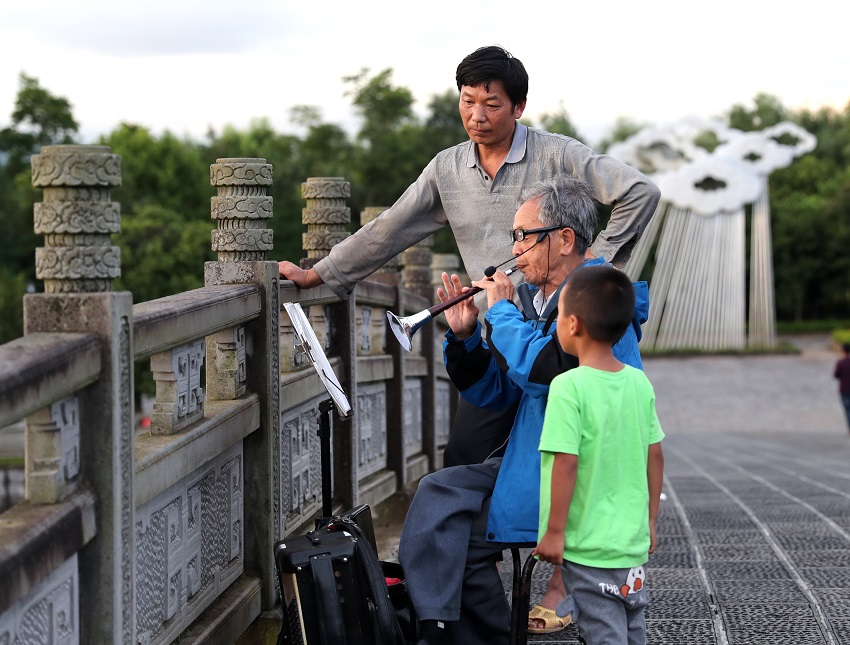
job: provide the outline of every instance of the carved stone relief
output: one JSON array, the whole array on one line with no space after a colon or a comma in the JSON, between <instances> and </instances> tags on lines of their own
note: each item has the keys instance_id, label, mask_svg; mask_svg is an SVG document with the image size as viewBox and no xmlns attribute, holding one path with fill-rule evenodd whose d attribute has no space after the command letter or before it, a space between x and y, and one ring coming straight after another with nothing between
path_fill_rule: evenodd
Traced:
<instances>
[{"instance_id":1,"label":"carved stone relief","mask_svg":"<svg viewBox=\"0 0 850 645\"><path fill-rule=\"evenodd\" d=\"M366 383L358 385L356 407L357 413L355 417L357 437L357 479L361 480L368 476L386 468L387 449L386 392L386 383Z\"/></svg>"},{"instance_id":2,"label":"carved stone relief","mask_svg":"<svg viewBox=\"0 0 850 645\"><path fill-rule=\"evenodd\" d=\"M366 305L356 307L355 321L357 328L356 334L357 356L378 355L384 354L386 350L386 316L383 309Z\"/></svg>"},{"instance_id":3,"label":"carved stone relief","mask_svg":"<svg viewBox=\"0 0 850 645\"><path fill-rule=\"evenodd\" d=\"M67 645L76 645L80 644L79 625L79 585L77 556L75 554L56 569L24 598L17 602L0 616L0 645L46 644Z\"/></svg>"},{"instance_id":4,"label":"carved stone relief","mask_svg":"<svg viewBox=\"0 0 850 645\"><path fill-rule=\"evenodd\" d=\"M318 405L325 396L315 398L295 408L282 411L280 424L281 432L281 495L283 516L282 523L284 535L295 529L313 516L321 507L321 462L320 441L318 435ZM335 418L331 415L332 432Z\"/></svg>"},{"instance_id":5,"label":"carved stone relief","mask_svg":"<svg viewBox=\"0 0 850 645\"><path fill-rule=\"evenodd\" d=\"M170 643L182 631L242 573L244 557L243 488L243 466L242 443L240 442L137 510L136 517L137 550L136 557L136 618L139 643Z\"/></svg>"},{"instance_id":6,"label":"carved stone relief","mask_svg":"<svg viewBox=\"0 0 850 645\"><path fill-rule=\"evenodd\" d=\"M165 352L155 355L150 359L152 375L156 383L156 398L151 416L151 434L172 434L201 419L203 415L204 392L200 385L201 375L205 354L205 341L200 339Z\"/></svg>"},{"instance_id":7,"label":"carved stone relief","mask_svg":"<svg viewBox=\"0 0 850 645\"><path fill-rule=\"evenodd\" d=\"M404 432L405 454L411 456L422 452L422 381L418 378L407 378L404 385Z\"/></svg>"},{"instance_id":8,"label":"carved stone relief","mask_svg":"<svg viewBox=\"0 0 850 645\"><path fill-rule=\"evenodd\" d=\"M372 308L367 306L360 306L357 318L357 336L358 340L357 355L367 355L371 354L372 346L370 328L371 328Z\"/></svg>"},{"instance_id":9,"label":"carved stone relief","mask_svg":"<svg viewBox=\"0 0 850 645\"><path fill-rule=\"evenodd\" d=\"M54 503L76 489L77 479L80 467L80 427L77 396L71 396L27 417L26 441L28 458L27 463L28 470L27 477L28 498L31 503Z\"/></svg>"},{"instance_id":10,"label":"carved stone relief","mask_svg":"<svg viewBox=\"0 0 850 645\"><path fill-rule=\"evenodd\" d=\"M239 326L215 334L210 337L210 347L214 349L213 378L209 379L207 384L212 400L232 400L240 397L245 394L247 387L246 344L245 326Z\"/></svg>"},{"instance_id":11,"label":"carved stone relief","mask_svg":"<svg viewBox=\"0 0 850 645\"><path fill-rule=\"evenodd\" d=\"M450 414L450 389L451 387L448 381L443 379L436 379L435 394L435 425L436 445L439 447L447 444L449 436L451 423Z\"/></svg>"},{"instance_id":12,"label":"carved stone relief","mask_svg":"<svg viewBox=\"0 0 850 645\"><path fill-rule=\"evenodd\" d=\"M299 342L288 315L283 309L284 314L279 319L280 373L287 373L299 370L310 365L310 363L306 353L297 349Z\"/></svg>"}]
</instances>

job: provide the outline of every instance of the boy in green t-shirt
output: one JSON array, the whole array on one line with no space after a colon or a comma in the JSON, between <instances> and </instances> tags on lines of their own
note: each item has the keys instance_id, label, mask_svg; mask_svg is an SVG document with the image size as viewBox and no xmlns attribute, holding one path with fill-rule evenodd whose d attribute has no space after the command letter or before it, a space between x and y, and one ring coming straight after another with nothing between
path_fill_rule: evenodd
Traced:
<instances>
[{"instance_id":1,"label":"boy in green t-shirt","mask_svg":"<svg viewBox=\"0 0 850 645\"><path fill-rule=\"evenodd\" d=\"M635 299L632 285L626 274L609 265L596 265L575 270L560 295L557 335L563 350L578 357L579 367L556 376L551 384L540 443L541 471L539 542L534 552L541 560L561 566L565 585L577 608L574 615L586 644L642 644L646 643L645 608L646 604L645 565L656 544L656 525L663 474L662 432L656 415L654 390L643 372L617 361L611 349L631 323Z\"/></svg>"}]
</instances>

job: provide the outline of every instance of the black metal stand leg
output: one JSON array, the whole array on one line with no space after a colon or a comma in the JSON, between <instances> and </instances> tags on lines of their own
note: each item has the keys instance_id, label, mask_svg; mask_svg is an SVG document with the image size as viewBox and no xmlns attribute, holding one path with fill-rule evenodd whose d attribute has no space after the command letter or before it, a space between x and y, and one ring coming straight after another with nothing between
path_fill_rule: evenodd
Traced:
<instances>
[{"instance_id":1,"label":"black metal stand leg","mask_svg":"<svg viewBox=\"0 0 850 645\"><path fill-rule=\"evenodd\" d=\"M334 408L333 399L328 399L320 402L319 406L320 414L318 434L320 438L321 460L322 494L322 513L324 517L331 517L332 513L332 475L331 452L331 428L330 423L331 417L331 413Z\"/></svg>"},{"instance_id":2,"label":"black metal stand leg","mask_svg":"<svg viewBox=\"0 0 850 645\"><path fill-rule=\"evenodd\" d=\"M518 548L512 548L512 554L514 567L513 574L512 604L510 634L510 645L526 645L528 636L528 615L530 602L532 574L537 561L533 556L529 555L523 567L520 576L520 554Z\"/></svg>"}]
</instances>

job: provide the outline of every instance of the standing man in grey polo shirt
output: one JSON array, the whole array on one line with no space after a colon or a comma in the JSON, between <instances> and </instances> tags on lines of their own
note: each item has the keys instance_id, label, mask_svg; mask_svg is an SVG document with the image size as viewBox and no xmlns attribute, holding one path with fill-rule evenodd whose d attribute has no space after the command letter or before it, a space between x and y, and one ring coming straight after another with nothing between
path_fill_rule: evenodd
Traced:
<instances>
[{"instance_id":1,"label":"standing man in grey polo shirt","mask_svg":"<svg viewBox=\"0 0 850 645\"><path fill-rule=\"evenodd\" d=\"M281 278L292 280L300 289L326 284L341 298L348 298L355 285L404 250L448 224L452 229L467 273L473 280L482 276L485 268L507 258L493 256L494 249L505 248L522 189L537 181L567 172L588 184L599 202L614 206L606 229L600 232L587 253L589 257L600 257L619 266L625 262L654 212L660 196L658 188L642 174L614 158L599 154L572 138L527 127L517 122L525 109L529 78L522 63L499 46L484 46L463 59L456 70L460 115L470 140L440 152L425 168L420 176L386 212L331 249L330 254L307 271L288 261L279 262ZM504 442L514 419L460 404L443 458L446 466L483 461Z\"/></svg>"}]
</instances>

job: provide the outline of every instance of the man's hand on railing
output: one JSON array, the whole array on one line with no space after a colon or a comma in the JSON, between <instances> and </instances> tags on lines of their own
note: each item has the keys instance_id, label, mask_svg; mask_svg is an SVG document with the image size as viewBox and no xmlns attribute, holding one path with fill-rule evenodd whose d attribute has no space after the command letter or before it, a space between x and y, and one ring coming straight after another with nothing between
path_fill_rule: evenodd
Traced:
<instances>
[{"instance_id":1,"label":"man's hand on railing","mask_svg":"<svg viewBox=\"0 0 850 645\"><path fill-rule=\"evenodd\" d=\"M293 281L295 285L302 289L306 289L318 286L323 284L323 280L313 268L306 270L288 261L279 261L279 273L281 278Z\"/></svg>"}]
</instances>

